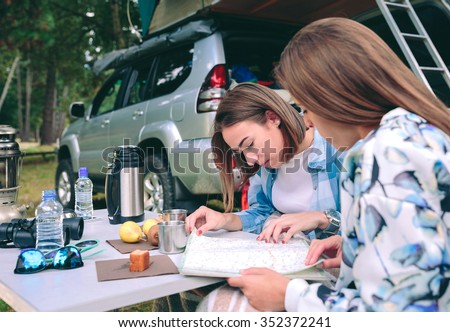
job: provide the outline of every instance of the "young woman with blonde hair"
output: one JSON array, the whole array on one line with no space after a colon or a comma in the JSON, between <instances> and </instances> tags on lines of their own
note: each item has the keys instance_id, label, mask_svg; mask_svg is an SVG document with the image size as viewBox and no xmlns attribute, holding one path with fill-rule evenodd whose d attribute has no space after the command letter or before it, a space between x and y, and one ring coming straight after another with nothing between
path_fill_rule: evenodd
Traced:
<instances>
[{"instance_id":1,"label":"young woman with blonde hair","mask_svg":"<svg viewBox=\"0 0 450 332\"><path fill-rule=\"evenodd\" d=\"M450 113L446 106L425 87L376 34L366 27L352 20L341 18L329 18L314 22L299 31L289 43L283 52L277 72L277 78L299 106L304 109L306 121L312 122L315 128L337 148L351 147L345 158L344 167L347 171L341 174L341 187L342 235L312 242L306 263L314 263L323 251L330 255L327 266L340 266L339 280L334 290L317 283L310 284L300 279L290 280L265 270L255 269L243 271L241 277L229 278L229 284L241 288L251 304L258 309L270 310L321 311L450 311L450 305L450 161ZM273 284L285 285L270 297L259 291Z\"/></svg>"}]
</instances>

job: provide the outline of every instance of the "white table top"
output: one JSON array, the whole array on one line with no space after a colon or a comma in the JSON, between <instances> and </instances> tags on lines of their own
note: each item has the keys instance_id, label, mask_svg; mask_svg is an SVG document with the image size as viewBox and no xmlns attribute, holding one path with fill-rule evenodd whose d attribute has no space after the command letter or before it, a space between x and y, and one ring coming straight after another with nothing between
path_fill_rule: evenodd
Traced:
<instances>
[{"instance_id":1,"label":"white table top","mask_svg":"<svg viewBox=\"0 0 450 332\"><path fill-rule=\"evenodd\" d=\"M0 249L0 298L10 305L15 311L106 311L201 287L224 280L220 278L192 277L177 274L98 282L95 264L95 260L105 260L129 257L129 254L122 254L106 242L106 240L117 239L120 225L111 225L108 220L106 210L96 210L93 215L98 218L85 222L85 229L81 240L88 239L97 239L101 241L98 247L92 250L106 249L103 253L84 259L84 267L71 270L48 270L38 273L26 275L18 275L13 273L20 250L16 248L6 249ZM218 232L212 236L250 237L254 234L239 232L226 233ZM177 266L182 255L168 255ZM152 250L151 255L159 254L158 250ZM146 212L146 219L153 215ZM73 239L70 243L76 243Z\"/></svg>"}]
</instances>

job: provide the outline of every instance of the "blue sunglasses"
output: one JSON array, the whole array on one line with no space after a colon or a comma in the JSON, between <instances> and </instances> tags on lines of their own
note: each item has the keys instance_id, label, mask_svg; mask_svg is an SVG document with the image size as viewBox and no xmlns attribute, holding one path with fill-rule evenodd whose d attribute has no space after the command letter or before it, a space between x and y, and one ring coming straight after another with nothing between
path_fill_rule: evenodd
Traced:
<instances>
[{"instance_id":1,"label":"blue sunglasses","mask_svg":"<svg viewBox=\"0 0 450 332\"><path fill-rule=\"evenodd\" d=\"M99 240L84 240L74 244L48 252L45 254L38 250L33 248L22 250L18 258L14 273L19 274L27 274L36 273L50 268L59 269L72 269L82 267L83 263L81 253L93 249L99 245ZM93 256L104 251L103 249L99 251L85 257L85 258Z\"/></svg>"},{"instance_id":2,"label":"blue sunglasses","mask_svg":"<svg viewBox=\"0 0 450 332\"><path fill-rule=\"evenodd\" d=\"M50 269L50 268L63 270L66 269L73 269L81 267L84 265L82 260L80 251L74 246L67 246L51 252L52 256L51 262L49 263L49 259L39 250L32 248L22 250L18 258L14 272L17 274L30 274L40 272L46 269Z\"/></svg>"}]
</instances>

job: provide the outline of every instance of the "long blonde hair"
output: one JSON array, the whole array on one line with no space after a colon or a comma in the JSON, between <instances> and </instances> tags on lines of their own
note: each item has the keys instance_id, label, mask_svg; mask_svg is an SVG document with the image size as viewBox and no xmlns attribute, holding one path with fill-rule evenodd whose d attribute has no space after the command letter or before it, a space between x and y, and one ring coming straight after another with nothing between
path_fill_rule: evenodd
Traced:
<instances>
[{"instance_id":1,"label":"long blonde hair","mask_svg":"<svg viewBox=\"0 0 450 332\"><path fill-rule=\"evenodd\" d=\"M295 154L304 138L306 128L302 118L295 109L286 102L274 91L264 86L253 83L241 83L228 92L221 102L217 111L214 123L214 133L212 139L212 148L214 155L215 164L219 168L222 187L223 201L227 212L232 210L234 203L234 189L233 160L243 176L243 182L257 172L259 168L258 164L251 166L247 164L243 154L234 157L230 146L224 141L222 133L223 128L230 127L243 121L253 121L262 125L266 123L266 111L271 110L278 115L281 121L279 127L283 136L284 144L284 148L281 153L281 157L284 162L289 161Z\"/></svg>"},{"instance_id":2,"label":"long blonde hair","mask_svg":"<svg viewBox=\"0 0 450 332\"><path fill-rule=\"evenodd\" d=\"M450 135L450 112L446 107L403 63L381 38L368 28L353 20L342 18L328 18L313 22L299 31L291 40L282 53L279 65L276 69L276 76L279 81L303 107L324 118L351 125L368 126L378 126L383 115L397 107L401 107L424 118L431 124Z\"/></svg>"}]
</instances>

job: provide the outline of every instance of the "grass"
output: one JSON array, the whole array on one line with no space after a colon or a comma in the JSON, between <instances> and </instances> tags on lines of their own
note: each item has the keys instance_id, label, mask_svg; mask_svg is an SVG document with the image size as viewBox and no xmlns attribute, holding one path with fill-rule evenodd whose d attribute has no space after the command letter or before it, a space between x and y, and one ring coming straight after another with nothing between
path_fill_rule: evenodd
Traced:
<instances>
[{"instance_id":1,"label":"grass","mask_svg":"<svg viewBox=\"0 0 450 332\"><path fill-rule=\"evenodd\" d=\"M41 201L41 194L43 190L51 189L55 188L54 181L57 164L54 158L45 160L40 156L25 157L22 167L22 170L20 178L20 186L18 200L19 205L25 204L31 206L28 210L28 217L33 217L35 209Z\"/></svg>"}]
</instances>

